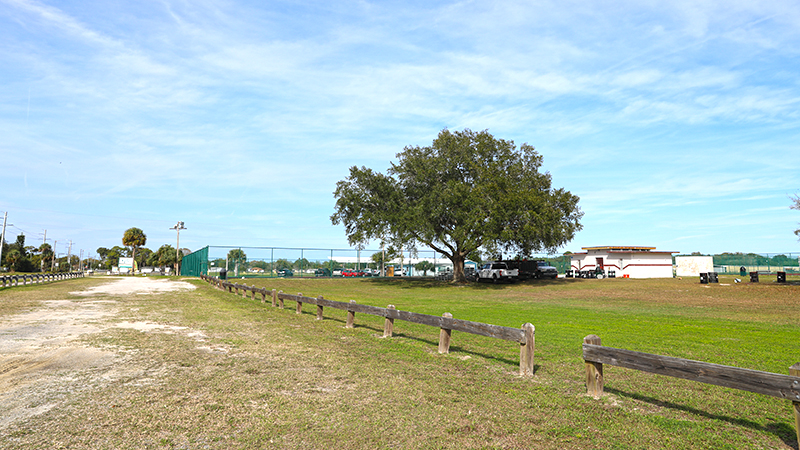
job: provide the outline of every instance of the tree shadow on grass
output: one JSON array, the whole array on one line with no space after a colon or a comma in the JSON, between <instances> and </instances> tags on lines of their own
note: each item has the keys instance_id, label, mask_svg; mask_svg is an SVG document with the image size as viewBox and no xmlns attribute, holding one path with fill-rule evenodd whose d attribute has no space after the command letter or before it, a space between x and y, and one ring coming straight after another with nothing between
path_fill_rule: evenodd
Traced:
<instances>
[{"instance_id":1,"label":"tree shadow on grass","mask_svg":"<svg viewBox=\"0 0 800 450\"><path fill-rule=\"evenodd\" d=\"M751 420L723 415L710 413L706 411L677 403L662 400L655 397L634 393L624 391L606 386L605 391L621 397L625 397L651 404L655 406L682 411L709 419L722 421L754 430L769 433L778 437L788 446L794 448L798 448L797 436L793 427L788 422L782 422L772 421L766 424L762 424Z\"/></svg>"},{"instance_id":2,"label":"tree shadow on grass","mask_svg":"<svg viewBox=\"0 0 800 450\"><path fill-rule=\"evenodd\" d=\"M460 346L450 344L450 353L462 353L467 355L479 357L489 360L497 361L502 364L519 368L519 359L512 359L495 355L490 355L488 354L466 349ZM433 348L438 349L438 340L429 339L411 335L401 332L393 332L393 338L399 338L411 340L428 344ZM509 342L510 346L514 343Z\"/></svg>"},{"instance_id":3,"label":"tree shadow on grass","mask_svg":"<svg viewBox=\"0 0 800 450\"><path fill-rule=\"evenodd\" d=\"M364 278L359 280L383 286L393 286L403 289L423 289L447 287L484 290L495 289L502 289L519 284L525 285L558 286L581 282L581 279L569 279L565 278L549 279L535 279L513 282L497 282L499 283L469 281L465 283L455 283L451 281L442 281L429 277L379 277L377 278Z\"/></svg>"},{"instance_id":4,"label":"tree shadow on grass","mask_svg":"<svg viewBox=\"0 0 800 450\"><path fill-rule=\"evenodd\" d=\"M513 359L464 349L463 347L451 344L450 349L450 353L461 353L494 361L506 365L514 367L519 367L519 359ZM394 332L392 338L400 338L425 343L433 347L438 349L438 342L428 338L424 338L407 334L402 332ZM366 324L359 324L355 323L354 329L360 328L369 330L382 335L383 329L378 327ZM323 319L341 323L346 325L346 320L335 317L327 316ZM316 311L307 311L303 310L302 314L316 316ZM512 352L515 344L512 341L508 341ZM538 370L538 365L534 365L534 375ZM430 329L439 331L435 328Z\"/></svg>"}]
</instances>

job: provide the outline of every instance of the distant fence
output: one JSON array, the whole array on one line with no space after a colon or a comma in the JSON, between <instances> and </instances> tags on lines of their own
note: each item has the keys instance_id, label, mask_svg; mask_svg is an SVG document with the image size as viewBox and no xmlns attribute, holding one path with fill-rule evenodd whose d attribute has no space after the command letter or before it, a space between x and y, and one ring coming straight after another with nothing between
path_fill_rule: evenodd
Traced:
<instances>
[{"instance_id":1,"label":"distant fence","mask_svg":"<svg viewBox=\"0 0 800 450\"><path fill-rule=\"evenodd\" d=\"M180 275L185 276L196 276L207 275L208 271L208 246L206 246L189 254L184 256L181 260L180 267Z\"/></svg>"},{"instance_id":2,"label":"distant fence","mask_svg":"<svg viewBox=\"0 0 800 450\"><path fill-rule=\"evenodd\" d=\"M595 335L588 335L583 342L583 358L585 362L587 393L595 398L603 396L604 385L603 364L607 364L620 367L710 384L791 400L793 404L797 437L800 443L800 363L795 364L789 368L790 375L784 375L703 362L601 346L601 339Z\"/></svg>"},{"instance_id":3,"label":"distant fence","mask_svg":"<svg viewBox=\"0 0 800 450\"><path fill-rule=\"evenodd\" d=\"M793 274L800 274L800 267L796 266L786 266L766 265L762 266L742 265L715 265L714 268L715 272L725 274L741 274L741 268L744 267L746 273L757 272L755 273L769 274L781 272Z\"/></svg>"},{"instance_id":4,"label":"distant fence","mask_svg":"<svg viewBox=\"0 0 800 450\"><path fill-rule=\"evenodd\" d=\"M303 248L273 247L223 246L212 245L205 247L208 249L205 275L211 275L225 268L229 276L276 276L277 270L290 269L295 272L294 276L314 276L314 269L327 269L329 274L338 268L349 268L356 269L381 267L372 259L373 255L382 253L382 249ZM394 266L396 272L401 269L405 275L433 275L452 267L450 260L441 253L430 249L420 249L415 252L404 251L401 256L386 259L385 266ZM423 260L427 261L434 265L436 269L418 270L414 267ZM467 265L478 265L474 261Z\"/></svg>"},{"instance_id":5,"label":"distant fence","mask_svg":"<svg viewBox=\"0 0 800 450\"><path fill-rule=\"evenodd\" d=\"M520 329L456 319L449 313L445 313L442 317L398 310L392 304L385 308L359 304L352 300L348 303L328 300L321 297L305 297L301 294L293 295L257 287L237 284L222 280L216 277L201 276L202 279L223 290L246 297L249 291L251 299L255 300L257 294L261 295L261 302L265 304L268 294L271 298L273 307L284 308L284 300L296 302L296 313L300 314L304 303L317 305L317 320L323 320L324 307L347 311L346 328L354 328L356 312L385 318L383 337L392 337L395 319L440 328L440 333L438 349L439 353L449 353L452 330L460 331L482 336L516 342L520 344L520 376L531 376L534 372L535 328L531 323L524 324Z\"/></svg>"},{"instance_id":6,"label":"distant fence","mask_svg":"<svg viewBox=\"0 0 800 450\"><path fill-rule=\"evenodd\" d=\"M373 255L380 253L382 249L282 247L229 246L209 245L183 257L181 265L181 275L195 276L216 274L223 269L227 270L228 276L247 277L278 276L277 270L288 269L294 271L294 276L315 276L314 269L326 269L330 275L336 268L381 268L372 259ZM737 274L743 266L747 272L758 271L764 273L779 271L791 273L800 273L800 252L762 253L725 252L720 254L711 255L716 273ZM446 278L448 270L452 272L452 263L443 254L432 249L423 248L413 252L405 250L401 256L385 263L394 266L395 272L402 270L404 275L419 275ZM565 273L571 269L571 252L563 254L529 255L529 260L544 260L557 269L559 273ZM415 266L423 260L432 263L436 268L425 271L417 270ZM468 261L467 265L477 267L482 261ZM484 254L483 259L489 260L493 257ZM674 256L690 256L687 254L677 254ZM513 259L514 255L504 255Z\"/></svg>"},{"instance_id":7,"label":"distant fence","mask_svg":"<svg viewBox=\"0 0 800 450\"><path fill-rule=\"evenodd\" d=\"M27 274L4 276L0 276L0 287L6 288L7 287L43 283L75 278L80 278L84 277L84 272L69 272L66 273Z\"/></svg>"},{"instance_id":8,"label":"distant fence","mask_svg":"<svg viewBox=\"0 0 800 450\"><path fill-rule=\"evenodd\" d=\"M800 253L796 252L785 252L783 253L725 253L713 255L713 262L716 272L728 274L737 274L741 272L741 268L744 267L746 272L750 272L773 273L778 271L789 272L796 272L800 271ZM685 255L675 255L678 256L687 256Z\"/></svg>"}]
</instances>

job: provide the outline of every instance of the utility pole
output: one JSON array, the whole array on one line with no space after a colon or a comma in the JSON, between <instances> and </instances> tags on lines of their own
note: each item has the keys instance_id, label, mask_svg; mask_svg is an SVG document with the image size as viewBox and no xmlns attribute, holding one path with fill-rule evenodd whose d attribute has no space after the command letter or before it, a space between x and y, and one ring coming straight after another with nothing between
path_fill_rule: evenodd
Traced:
<instances>
[{"instance_id":1,"label":"utility pole","mask_svg":"<svg viewBox=\"0 0 800 450\"><path fill-rule=\"evenodd\" d=\"M42 257L40 259L40 272L44 272L44 259L43 254ZM46 234L47 230L45 228L43 236L43 247L46 242Z\"/></svg>"},{"instance_id":2,"label":"utility pole","mask_svg":"<svg viewBox=\"0 0 800 450\"><path fill-rule=\"evenodd\" d=\"M176 271L175 275L180 275L180 263L179 265L180 257L180 249L179 242L180 230L186 229L184 226L184 222L180 221L174 226L169 229L175 229L177 233L176 254L175 271Z\"/></svg>"},{"instance_id":3,"label":"utility pole","mask_svg":"<svg viewBox=\"0 0 800 450\"><path fill-rule=\"evenodd\" d=\"M5 234L7 219L7 212L4 212L3 226L2 230L2 234L0 234L0 265L2 262L2 249L3 245L5 242Z\"/></svg>"},{"instance_id":4,"label":"utility pole","mask_svg":"<svg viewBox=\"0 0 800 450\"><path fill-rule=\"evenodd\" d=\"M71 257L71 252L72 242L70 239L69 243L67 259L68 267L68 272L72 272Z\"/></svg>"},{"instance_id":5,"label":"utility pole","mask_svg":"<svg viewBox=\"0 0 800 450\"><path fill-rule=\"evenodd\" d=\"M55 265L55 261L57 256L56 248L57 244L57 239L55 242L54 240L53 252L53 256L51 260L51 272L55 271L54 270Z\"/></svg>"}]
</instances>

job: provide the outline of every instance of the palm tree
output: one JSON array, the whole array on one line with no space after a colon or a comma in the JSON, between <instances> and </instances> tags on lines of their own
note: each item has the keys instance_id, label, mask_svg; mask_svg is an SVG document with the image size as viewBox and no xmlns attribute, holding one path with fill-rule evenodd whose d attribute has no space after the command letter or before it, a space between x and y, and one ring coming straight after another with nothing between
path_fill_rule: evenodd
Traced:
<instances>
[{"instance_id":1,"label":"palm tree","mask_svg":"<svg viewBox=\"0 0 800 450\"><path fill-rule=\"evenodd\" d=\"M53 257L53 251L51 245L46 243L44 243L40 246L39 251L41 255L41 265L40 269L44 272L45 270L45 266L49 267Z\"/></svg>"},{"instance_id":2,"label":"palm tree","mask_svg":"<svg viewBox=\"0 0 800 450\"><path fill-rule=\"evenodd\" d=\"M17 262L21 259L22 255L18 249L12 249L7 253L6 259L8 266L12 271L16 271Z\"/></svg>"},{"instance_id":3,"label":"palm tree","mask_svg":"<svg viewBox=\"0 0 800 450\"><path fill-rule=\"evenodd\" d=\"M145 245L146 241L146 235L140 228L132 227L125 231L122 240L124 246L131 247L132 251L132 255L134 263L133 271L135 272L136 266L135 260L137 248Z\"/></svg>"},{"instance_id":4,"label":"palm tree","mask_svg":"<svg viewBox=\"0 0 800 450\"><path fill-rule=\"evenodd\" d=\"M247 261L247 257L245 253L240 249L233 249L229 251L227 256L229 261L235 262L235 266L234 273L236 277L239 273L240 263L243 267Z\"/></svg>"}]
</instances>

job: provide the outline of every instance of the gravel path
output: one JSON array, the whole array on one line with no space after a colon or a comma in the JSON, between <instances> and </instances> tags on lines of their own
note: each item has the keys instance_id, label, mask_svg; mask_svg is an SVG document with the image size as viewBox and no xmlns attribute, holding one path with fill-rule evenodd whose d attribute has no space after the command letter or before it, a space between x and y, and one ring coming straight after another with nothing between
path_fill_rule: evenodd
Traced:
<instances>
[{"instance_id":1,"label":"gravel path","mask_svg":"<svg viewBox=\"0 0 800 450\"><path fill-rule=\"evenodd\" d=\"M117 305L128 295L150 295L179 290L192 290L196 287L186 282L142 277L109 278L109 283L71 294L87 297L81 300L44 300L39 308L13 316L0 318L0 435L12 424L46 412L80 392L102 386L116 379L135 375L139 369L126 363L126 356L120 352L84 346L79 340L82 335L97 333L112 327L122 327L150 331L170 327L150 323L115 320L118 310Z\"/></svg>"}]
</instances>

